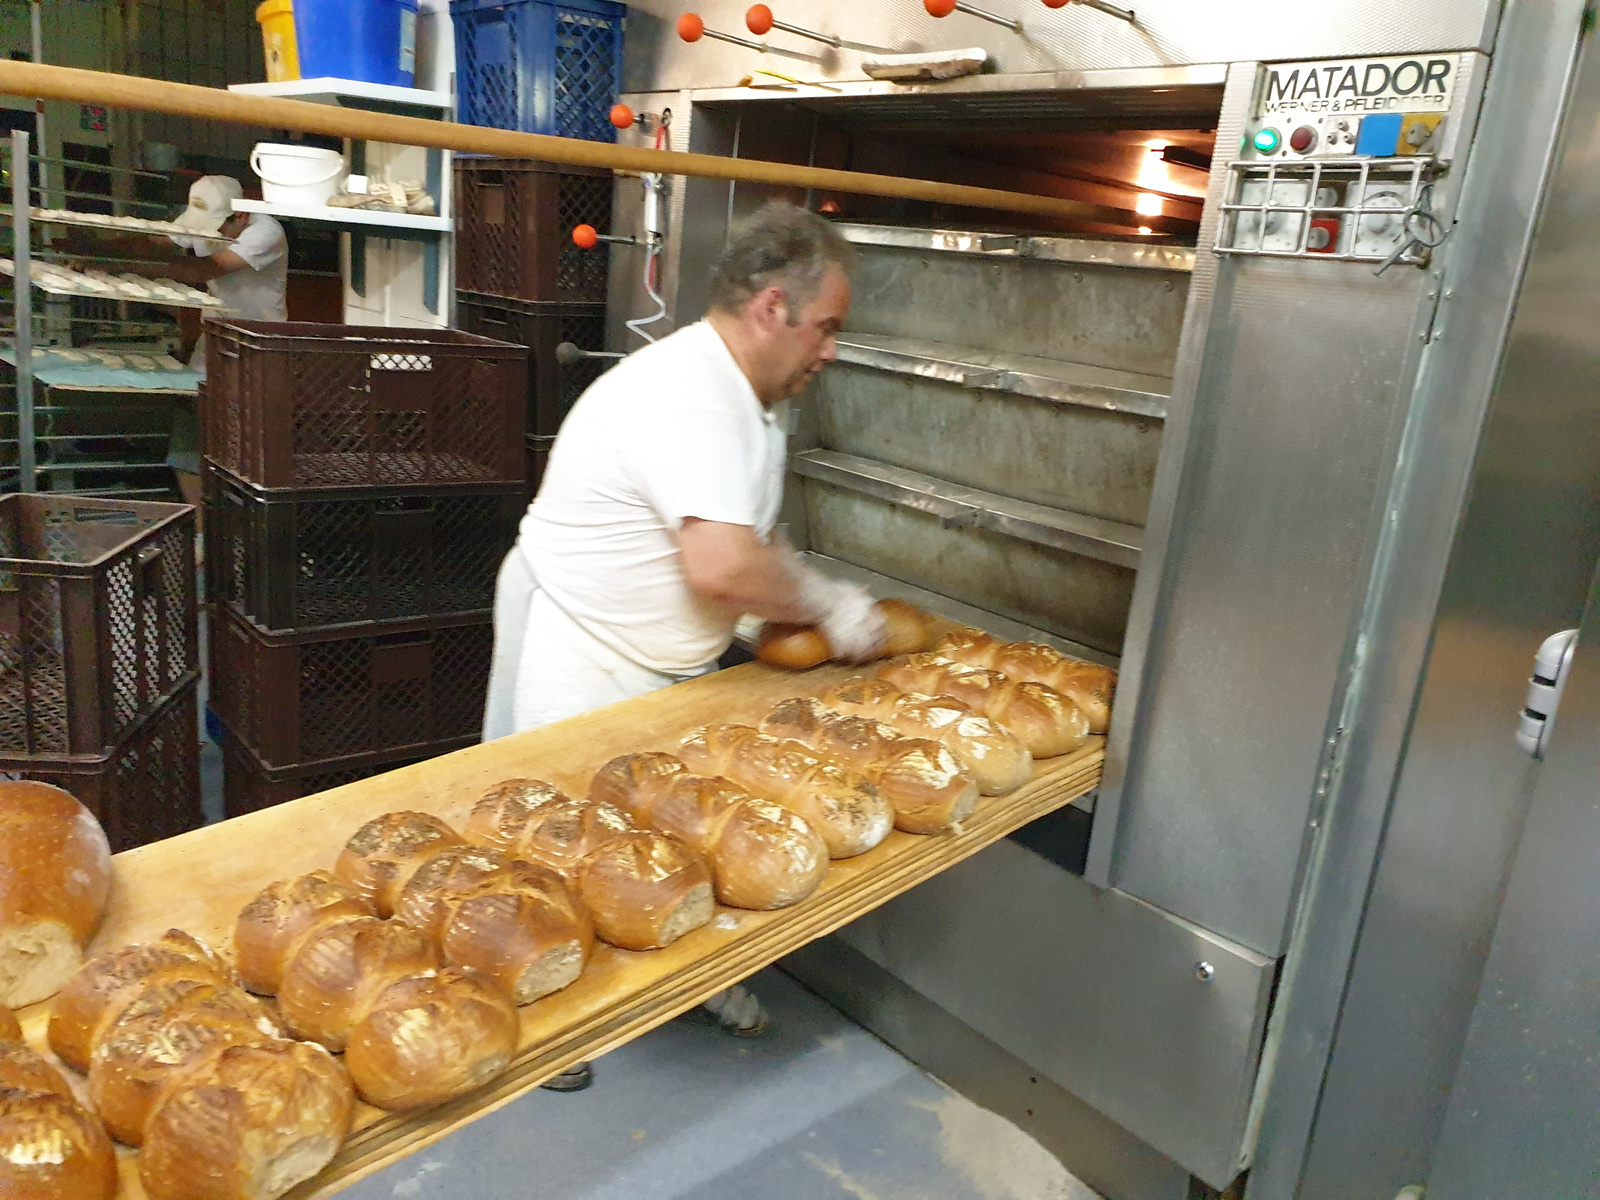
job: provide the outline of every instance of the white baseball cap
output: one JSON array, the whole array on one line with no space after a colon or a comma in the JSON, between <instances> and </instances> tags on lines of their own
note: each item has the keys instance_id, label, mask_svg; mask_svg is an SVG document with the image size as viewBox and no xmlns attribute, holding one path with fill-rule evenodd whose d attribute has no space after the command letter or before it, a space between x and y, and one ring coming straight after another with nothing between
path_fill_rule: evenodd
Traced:
<instances>
[{"instance_id":1,"label":"white baseball cap","mask_svg":"<svg viewBox=\"0 0 1600 1200\"><path fill-rule=\"evenodd\" d=\"M176 223L201 233L215 234L233 211L233 201L243 196L242 184L235 178L217 175L208 175L196 180L191 186L188 196L188 207L176 219Z\"/></svg>"}]
</instances>

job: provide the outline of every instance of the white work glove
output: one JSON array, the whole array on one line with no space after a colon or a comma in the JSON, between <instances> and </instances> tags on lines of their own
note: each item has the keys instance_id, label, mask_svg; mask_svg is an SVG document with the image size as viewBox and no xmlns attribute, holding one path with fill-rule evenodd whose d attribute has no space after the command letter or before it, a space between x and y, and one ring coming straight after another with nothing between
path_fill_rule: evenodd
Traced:
<instances>
[{"instance_id":1,"label":"white work glove","mask_svg":"<svg viewBox=\"0 0 1600 1200\"><path fill-rule=\"evenodd\" d=\"M885 621L865 588L833 579L806 565L787 542L781 540L776 543L785 552L785 565L794 581L798 600L806 621L819 626L828 640L836 658L852 662L865 662L879 655L887 639Z\"/></svg>"}]
</instances>

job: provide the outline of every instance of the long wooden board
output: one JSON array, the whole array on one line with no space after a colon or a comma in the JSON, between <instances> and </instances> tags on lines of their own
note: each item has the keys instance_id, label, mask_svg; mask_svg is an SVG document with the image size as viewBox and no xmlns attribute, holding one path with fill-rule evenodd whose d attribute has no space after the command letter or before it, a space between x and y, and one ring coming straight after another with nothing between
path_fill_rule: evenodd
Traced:
<instances>
[{"instance_id":1,"label":"long wooden board","mask_svg":"<svg viewBox=\"0 0 1600 1200\"><path fill-rule=\"evenodd\" d=\"M90 951L97 954L180 927L218 946L228 948L237 912L268 882L331 866L345 839L367 819L398 808L432 812L459 826L483 791L506 777L539 777L581 796L596 769L615 754L674 747L686 732L709 721L758 721L779 699L822 691L853 672L832 666L797 675L775 672L752 664L698 679L548 727L472 748L116 856L110 912ZM450 1103L408 1114L360 1107L352 1133L329 1169L291 1194L297 1200L329 1196L509 1102L574 1063L594 1058L687 1010L810 941L825 935L1024 825L1092 790L1100 778L1104 742L1097 738L1081 752L1036 764L1031 781L1009 796L985 799L959 832L931 838L895 833L865 856L834 862L820 890L799 906L766 914L719 907L713 922L664 950L636 953L600 946L579 982L522 1010L521 1050L507 1071L484 1089ZM21 1013L28 1041L43 1050L48 1002ZM123 1154L121 1200L145 1200L132 1152Z\"/></svg>"}]
</instances>

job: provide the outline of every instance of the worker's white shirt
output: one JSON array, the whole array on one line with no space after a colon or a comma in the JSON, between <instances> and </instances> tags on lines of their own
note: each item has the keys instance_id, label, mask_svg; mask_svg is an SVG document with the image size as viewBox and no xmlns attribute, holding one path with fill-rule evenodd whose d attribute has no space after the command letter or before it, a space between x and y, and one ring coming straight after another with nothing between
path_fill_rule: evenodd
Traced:
<instances>
[{"instance_id":1,"label":"worker's white shirt","mask_svg":"<svg viewBox=\"0 0 1600 1200\"><path fill-rule=\"evenodd\" d=\"M237 310L237 316L248 320L287 321L286 294L288 263L287 239L282 225L266 213L253 213L237 238L227 244L184 237L172 237L173 242L207 258L221 249L232 250L252 268L208 280L208 290L229 307Z\"/></svg>"},{"instance_id":2,"label":"worker's white shirt","mask_svg":"<svg viewBox=\"0 0 1600 1200\"><path fill-rule=\"evenodd\" d=\"M781 424L762 405L718 333L702 320L622 360L584 393L561 426L539 493L522 522L519 544L539 589L582 630L627 659L653 671L690 675L716 659L730 644L735 617L699 600L687 587L676 534L688 517L753 527L763 539L770 536L780 512L787 442Z\"/></svg>"}]
</instances>

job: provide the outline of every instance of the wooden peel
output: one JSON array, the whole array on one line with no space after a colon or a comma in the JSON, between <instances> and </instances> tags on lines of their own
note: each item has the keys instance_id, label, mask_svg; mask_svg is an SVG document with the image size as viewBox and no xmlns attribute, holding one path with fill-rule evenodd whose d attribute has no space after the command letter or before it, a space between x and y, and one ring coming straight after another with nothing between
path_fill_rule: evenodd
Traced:
<instances>
[{"instance_id":1,"label":"wooden peel","mask_svg":"<svg viewBox=\"0 0 1600 1200\"><path fill-rule=\"evenodd\" d=\"M0 62L0 94L179 115L260 127L512 158L533 158L555 163L729 180L904 199L1180 233L1192 231L1192 222L1139 215L1127 209L987 188L857 172L618 145L384 114L103 72L7 60Z\"/></svg>"}]
</instances>

